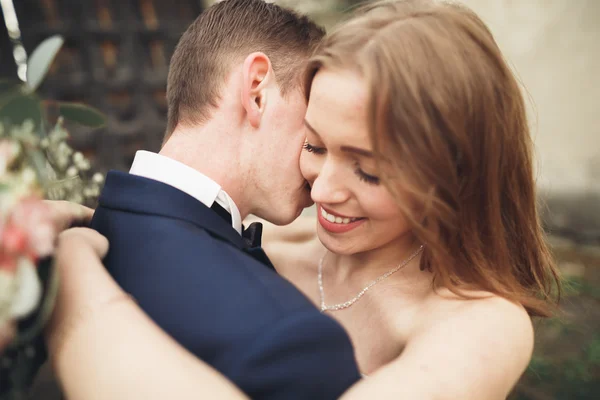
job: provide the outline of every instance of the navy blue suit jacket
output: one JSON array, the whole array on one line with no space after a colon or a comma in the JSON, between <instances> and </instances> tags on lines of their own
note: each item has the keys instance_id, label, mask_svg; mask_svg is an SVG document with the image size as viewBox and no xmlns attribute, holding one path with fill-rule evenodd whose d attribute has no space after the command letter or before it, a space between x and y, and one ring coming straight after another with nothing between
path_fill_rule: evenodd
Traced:
<instances>
[{"instance_id":1,"label":"navy blue suit jacket","mask_svg":"<svg viewBox=\"0 0 600 400\"><path fill-rule=\"evenodd\" d=\"M91 226L109 239L111 245L104 264L119 284L136 299L143 310L161 327L187 349L222 373L253 399L335 399L360 378L349 338L339 324L321 313L292 285L274 271L244 252L245 242L230 224L196 199L173 187L150 179L114 171L109 173Z\"/></svg>"}]
</instances>

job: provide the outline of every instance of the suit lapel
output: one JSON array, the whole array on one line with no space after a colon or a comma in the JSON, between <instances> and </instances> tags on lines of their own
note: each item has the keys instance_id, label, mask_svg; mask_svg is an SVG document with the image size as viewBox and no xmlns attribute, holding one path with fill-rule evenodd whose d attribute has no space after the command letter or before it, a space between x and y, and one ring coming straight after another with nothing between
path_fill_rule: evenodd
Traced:
<instances>
[{"instance_id":1,"label":"suit lapel","mask_svg":"<svg viewBox=\"0 0 600 400\"><path fill-rule=\"evenodd\" d=\"M244 241L237 231L229 224L228 224L212 210L193 197L169 185L149 179L117 171L109 171L105 185L99 200L99 205L102 207L137 213L160 216L186 221L208 231L213 235L222 239L241 249L245 247Z\"/></svg>"}]
</instances>

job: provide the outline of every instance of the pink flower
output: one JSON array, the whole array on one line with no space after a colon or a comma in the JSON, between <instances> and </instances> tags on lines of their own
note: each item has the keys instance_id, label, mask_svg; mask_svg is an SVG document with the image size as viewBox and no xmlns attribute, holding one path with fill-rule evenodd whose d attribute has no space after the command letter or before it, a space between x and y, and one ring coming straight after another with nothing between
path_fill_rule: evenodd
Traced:
<instances>
[{"instance_id":1,"label":"pink flower","mask_svg":"<svg viewBox=\"0 0 600 400\"><path fill-rule=\"evenodd\" d=\"M28 239L25 232L14 224L7 224L4 229L2 236L2 246L4 251L9 254L22 254L27 251L28 243Z\"/></svg>"},{"instance_id":2,"label":"pink flower","mask_svg":"<svg viewBox=\"0 0 600 400\"><path fill-rule=\"evenodd\" d=\"M47 256L52 253L57 230L47 205L37 197L29 196L18 201L9 215L3 230L0 234L2 248L7 252L11 254L20 254L28 256L34 263L39 258Z\"/></svg>"},{"instance_id":3,"label":"pink flower","mask_svg":"<svg viewBox=\"0 0 600 400\"><path fill-rule=\"evenodd\" d=\"M4 271L9 273L14 274L17 266L17 259L14 255L6 253L1 248L0 250L0 271Z\"/></svg>"}]
</instances>

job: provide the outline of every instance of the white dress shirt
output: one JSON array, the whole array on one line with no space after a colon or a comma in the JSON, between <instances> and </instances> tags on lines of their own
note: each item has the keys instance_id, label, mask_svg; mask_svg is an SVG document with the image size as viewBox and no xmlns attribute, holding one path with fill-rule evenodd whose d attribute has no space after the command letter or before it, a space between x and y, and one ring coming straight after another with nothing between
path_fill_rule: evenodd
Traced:
<instances>
[{"instance_id":1,"label":"white dress shirt","mask_svg":"<svg viewBox=\"0 0 600 400\"><path fill-rule=\"evenodd\" d=\"M137 151L132 165L130 170L130 174L140 176L158 181L176 188L193 197L205 205L210 208L215 201L231 214L232 220L232 225L241 235L242 229L242 225L241 216L238 208L230 197L218 184L208 177L196 170L180 162L165 156L155 153L147 151Z\"/></svg>"}]
</instances>

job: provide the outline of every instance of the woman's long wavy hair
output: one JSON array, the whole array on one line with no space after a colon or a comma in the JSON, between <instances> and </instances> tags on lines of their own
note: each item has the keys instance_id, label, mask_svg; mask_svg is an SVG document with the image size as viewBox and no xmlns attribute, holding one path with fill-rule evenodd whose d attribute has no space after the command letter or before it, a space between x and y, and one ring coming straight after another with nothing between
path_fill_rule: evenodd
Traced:
<instances>
[{"instance_id":1,"label":"woman's long wavy hair","mask_svg":"<svg viewBox=\"0 0 600 400\"><path fill-rule=\"evenodd\" d=\"M389 190L399 199L408 197L418 209L399 202L416 236L425 246L420 266L435 273L435 287L444 287L465 298L467 291L487 291L523 305L531 316L550 316L554 310L560 293L560 278L545 240L537 209L532 150L533 145L527 121L525 103L518 83L503 57L490 31L477 15L464 6L425 0L384 1L366 7L327 37L310 60L306 75L306 94L308 99L313 78L321 68L354 70L369 87L369 120L372 144L379 163L379 169Z\"/></svg>"}]
</instances>

